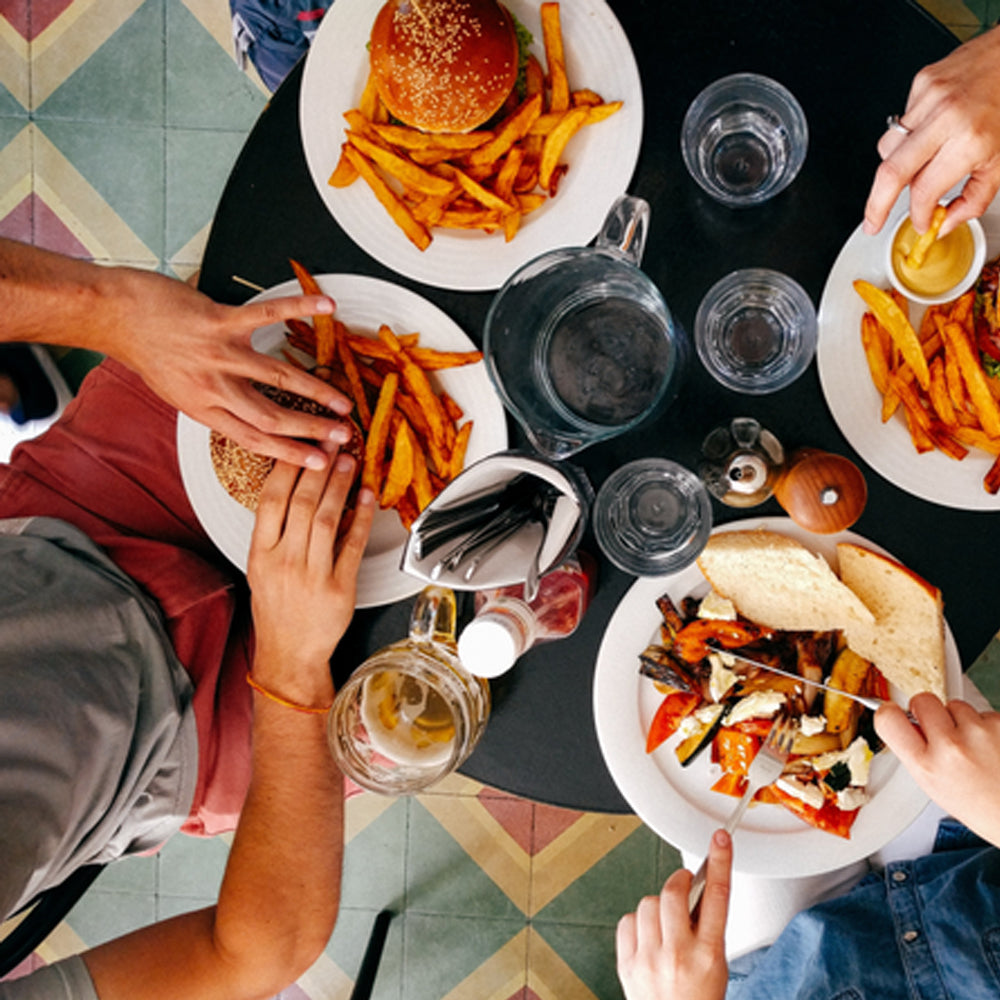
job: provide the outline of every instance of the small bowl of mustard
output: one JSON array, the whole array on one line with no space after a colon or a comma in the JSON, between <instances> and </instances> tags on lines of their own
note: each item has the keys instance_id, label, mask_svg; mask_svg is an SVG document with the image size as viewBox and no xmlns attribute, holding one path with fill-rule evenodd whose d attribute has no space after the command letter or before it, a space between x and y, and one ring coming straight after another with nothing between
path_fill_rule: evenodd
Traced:
<instances>
[{"instance_id":1,"label":"small bowl of mustard","mask_svg":"<svg viewBox=\"0 0 1000 1000\"><path fill-rule=\"evenodd\" d=\"M914 227L909 215L904 215L892 229L886 242L886 270L892 285L910 301L925 305L935 305L953 300L969 289L977 280L986 258L986 238L979 220L968 220L943 237L938 237L927 247L922 260L916 264L911 253L920 235Z\"/></svg>"}]
</instances>

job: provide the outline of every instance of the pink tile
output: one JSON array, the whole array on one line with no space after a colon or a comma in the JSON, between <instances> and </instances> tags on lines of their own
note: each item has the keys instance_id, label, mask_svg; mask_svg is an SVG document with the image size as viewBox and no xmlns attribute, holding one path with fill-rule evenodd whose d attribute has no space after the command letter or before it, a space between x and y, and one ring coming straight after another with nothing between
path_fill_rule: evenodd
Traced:
<instances>
[{"instance_id":1,"label":"pink tile","mask_svg":"<svg viewBox=\"0 0 1000 1000\"><path fill-rule=\"evenodd\" d=\"M479 796L479 802L497 821L514 841L527 853L531 852L534 805L526 800L511 797L497 797Z\"/></svg>"},{"instance_id":2,"label":"pink tile","mask_svg":"<svg viewBox=\"0 0 1000 1000\"><path fill-rule=\"evenodd\" d=\"M0 16L7 20L14 29L23 37L27 39L29 35L29 0L0 0Z\"/></svg>"},{"instance_id":3,"label":"pink tile","mask_svg":"<svg viewBox=\"0 0 1000 1000\"><path fill-rule=\"evenodd\" d=\"M74 257L90 258L91 254L87 247L79 241L50 207L37 196L33 196L34 206L34 235L33 242L38 246Z\"/></svg>"},{"instance_id":4,"label":"pink tile","mask_svg":"<svg viewBox=\"0 0 1000 1000\"><path fill-rule=\"evenodd\" d=\"M537 804L535 808L534 835L532 846L532 855L537 854L547 846L585 814L580 812L541 804Z\"/></svg>"},{"instance_id":5,"label":"pink tile","mask_svg":"<svg viewBox=\"0 0 1000 1000\"><path fill-rule=\"evenodd\" d=\"M30 38L36 38L73 4L73 0L33 0L30 4L30 15L29 19L30 31Z\"/></svg>"},{"instance_id":6,"label":"pink tile","mask_svg":"<svg viewBox=\"0 0 1000 1000\"><path fill-rule=\"evenodd\" d=\"M20 202L13 210L0 220L0 236L28 243L32 241L33 231L34 197L29 195Z\"/></svg>"}]
</instances>

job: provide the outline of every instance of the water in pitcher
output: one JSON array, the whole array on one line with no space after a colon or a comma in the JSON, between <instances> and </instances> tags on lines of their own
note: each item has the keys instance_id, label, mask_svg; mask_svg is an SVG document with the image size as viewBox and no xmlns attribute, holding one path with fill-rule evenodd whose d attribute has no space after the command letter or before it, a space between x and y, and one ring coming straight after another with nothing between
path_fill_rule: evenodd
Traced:
<instances>
[{"instance_id":1,"label":"water in pitcher","mask_svg":"<svg viewBox=\"0 0 1000 1000\"><path fill-rule=\"evenodd\" d=\"M556 319L547 342L544 362L547 378L540 381L549 386L558 404L589 423L611 426L628 423L654 403L663 388L665 375L674 362L662 321L641 304L628 299L604 296L577 304Z\"/></svg>"}]
</instances>

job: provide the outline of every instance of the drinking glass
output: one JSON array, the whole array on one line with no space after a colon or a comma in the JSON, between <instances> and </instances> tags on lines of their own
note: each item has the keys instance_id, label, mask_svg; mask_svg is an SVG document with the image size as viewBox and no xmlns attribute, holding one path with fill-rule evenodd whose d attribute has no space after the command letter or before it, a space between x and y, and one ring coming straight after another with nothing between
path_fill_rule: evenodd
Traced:
<instances>
[{"instance_id":1,"label":"drinking glass","mask_svg":"<svg viewBox=\"0 0 1000 1000\"><path fill-rule=\"evenodd\" d=\"M792 279L776 271L753 268L730 273L710 288L698 308L695 323L695 345L700 360L717 381L728 388L747 394L766 394L785 387L801 375L814 357L817 340L817 322L815 308L807 293Z\"/></svg>"},{"instance_id":2,"label":"drinking glass","mask_svg":"<svg viewBox=\"0 0 1000 1000\"><path fill-rule=\"evenodd\" d=\"M687 469L667 459L649 458L631 462L612 472L599 491L594 505L593 525L598 544L609 560L624 571L639 576L655 576L676 572L694 561L706 544L712 528L712 511L708 493L699 478Z\"/></svg>"},{"instance_id":3,"label":"drinking glass","mask_svg":"<svg viewBox=\"0 0 1000 1000\"><path fill-rule=\"evenodd\" d=\"M342 772L367 790L390 795L407 795L423 790L452 772L468 757L480 739L491 709L488 683L467 673L457 656L455 595L449 588L425 587L414 604L408 637L377 652L357 668L337 694L328 719L328 739L331 751Z\"/></svg>"},{"instance_id":4,"label":"drinking glass","mask_svg":"<svg viewBox=\"0 0 1000 1000\"><path fill-rule=\"evenodd\" d=\"M684 161L692 177L710 195L721 203L734 207L755 205L768 200L790 184L804 162L808 144L808 129L804 112L795 97L781 84L767 77L749 73L738 73L717 80L702 91L689 106L682 125L681 144Z\"/></svg>"}]
</instances>

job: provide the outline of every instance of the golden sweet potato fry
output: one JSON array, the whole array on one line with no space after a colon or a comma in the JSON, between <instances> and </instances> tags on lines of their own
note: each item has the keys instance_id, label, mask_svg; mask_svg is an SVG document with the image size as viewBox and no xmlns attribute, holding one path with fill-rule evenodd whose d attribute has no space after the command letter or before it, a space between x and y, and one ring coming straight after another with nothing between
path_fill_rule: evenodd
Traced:
<instances>
[{"instance_id":1,"label":"golden sweet potato fry","mask_svg":"<svg viewBox=\"0 0 1000 1000\"><path fill-rule=\"evenodd\" d=\"M991 392L981 366L978 354L962 326L952 322L941 322L939 319L938 324L949 351L955 355L968 395L974 406L983 430L991 437L1000 437L1000 407Z\"/></svg>"},{"instance_id":2,"label":"golden sweet potato fry","mask_svg":"<svg viewBox=\"0 0 1000 1000\"><path fill-rule=\"evenodd\" d=\"M918 238L904 259L905 266L919 270L923 265L928 251L937 238L939 232L947 213L945 206L938 205L934 210L929 228L922 234Z\"/></svg>"},{"instance_id":3,"label":"golden sweet potato fry","mask_svg":"<svg viewBox=\"0 0 1000 1000\"><path fill-rule=\"evenodd\" d=\"M321 314L313 317L313 323L316 339L316 357L317 365L322 368L329 368L336 354L336 342L334 318L331 314ZM303 292L310 295L323 295L322 291L312 274L298 261L291 259L290 263Z\"/></svg>"},{"instance_id":4,"label":"golden sweet potato fry","mask_svg":"<svg viewBox=\"0 0 1000 1000\"><path fill-rule=\"evenodd\" d=\"M355 403L362 429L368 432L372 421L372 416L357 362L349 345L345 329L341 323L337 333L337 350L339 358L351 390L350 394Z\"/></svg>"},{"instance_id":5,"label":"golden sweet potato fry","mask_svg":"<svg viewBox=\"0 0 1000 1000\"><path fill-rule=\"evenodd\" d=\"M866 312L862 318L861 329L862 344L874 385L879 392L885 394L888 390L889 360L885 350L883 341L879 334L879 325L873 313Z\"/></svg>"},{"instance_id":6,"label":"golden sweet potato fry","mask_svg":"<svg viewBox=\"0 0 1000 1000\"><path fill-rule=\"evenodd\" d=\"M920 342L907 317L889 294L863 280L856 280L852 285L890 335L894 343L899 349L903 358L913 371L921 388L926 389L929 384L929 370Z\"/></svg>"},{"instance_id":7,"label":"golden sweet potato fry","mask_svg":"<svg viewBox=\"0 0 1000 1000\"><path fill-rule=\"evenodd\" d=\"M987 492L991 494L996 494L1000 488L1000 456L992 464L984 479L984 487Z\"/></svg>"},{"instance_id":8,"label":"golden sweet potato fry","mask_svg":"<svg viewBox=\"0 0 1000 1000\"><path fill-rule=\"evenodd\" d=\"M445 196L451 193L454 187L452 182L429 172L405 158L373 142L357 132L349 131L347 135L349 143L390 175L398 180L408 188L421 193L434 196Z\"/></svg>"},{"instance_id":9,"label":"golden sweet potato fry","mask_svg":"<svg viewBox=\"0 0 1000 1000\"><path fill-rule=\"evenodd\" d=\"M463 469L469 440L474 422L470 420L464 423L458 429L455 442L451 454L448 475L449 480L455 478Z\"/></svg>"},{"instance_id":10,"label":"golden sweet potato fry","mask_svg":"<svg viewBox=\"0 0 1000 1000\"><path fill-rule=\"evenodd\" d=\"M570 107L569 85L567 81L564 47L561 26L560 8L558 2L542 2L540 9L544 48L548 70L550 94L550 110L564 111Z\"/></svg>"},{"instance_id":11,"label":"golden sweet potato fry","mask_svg":"<svg viewBox=\"0 0 1000 1000\"><path fill-rule=\"evenodd\" d=\"M376 171L372 163L355 148L349 145L344 148L345 155L357 169L359 174L371 188L377 199L389 213L393 220L417 248L424 251L431 242L430 234L426 227L415 219L411 211L398 197Z\"/></svg>"},{"instance_id":12,"label":"golden sweet potato fry","mask_svg":"<svg viewBox=\"0 0 1000 1000\"><path fill-rule=\"evenodd\" d=\"M413 433L405 417L401 417L397 423L393 436L392 457L389 463L380 501L380 505L384 508L395 507L403 497L413 481L414 473L414 438Z\"/></svg>"},{"instance_id":13,"label":"golden sweet potato fry","mask_svg":"<svg viewBox=\"0 0 1000 1000\"><path fill-rule=\"evenodd\" d=\"M552 192L554 174L567 144L572 137L587 120L588 110L585 106L567 111L563 119L545 138L539 168L539 184L543 189Z\"/></svg>"},{"instance_id":14,"label":"golden sweet potato fry","mask_svg":"<svg viewBox=\"0 0 1000 1000\"><path fill-rule=\"evenodd\" d=\"M495 163L509 151L514 144L527 134L542 111L542 95L538 93L526 99L518 108L499 125L492 140L469 154L467 161L470 166L481 166Z\"/></svg>"},{"instance_id":15,"label":"golden sweet potato fry","mask_svg":"<svg viewBox=\"0 0 1000 1000\"><path fill-rule=\"evenodd\" d=\"M390 425L396 391L399 383L399 376L394 372L386 376L381 388L366 441L362 474L362 485L371 489L376 496L380 496L382 463L390 429Z\"/></svg>"}]
</instances>

